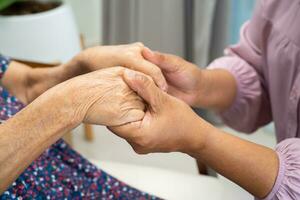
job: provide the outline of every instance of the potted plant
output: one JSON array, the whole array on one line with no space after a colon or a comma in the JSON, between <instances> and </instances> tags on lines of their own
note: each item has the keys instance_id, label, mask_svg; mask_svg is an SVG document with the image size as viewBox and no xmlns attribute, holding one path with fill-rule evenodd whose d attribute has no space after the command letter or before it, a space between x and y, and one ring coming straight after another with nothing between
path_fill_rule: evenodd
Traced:
<instances>
[{"instance_id":1,"label":"potted plant","mask_svg":"<svg viewBox=\"0 0 300 200\"><path fill-rule=\"evenodd\" d=\"M70 6L62 1L36 0L0 0L0 53L20 60L34 62L49 64L61 63L67 61L80 51L80 40L73 14Z\"/></svg>"},{"instance_id":2,"label":"potted plant","mask_svg":"<svg viewBox=\"0 0 300 200\"><path fill-rule=\"evenodd\" d=\"M15 2L15 0L1 0L0 3L0 11L11 5L11 4Z\"/></svg>"}]
</instances>

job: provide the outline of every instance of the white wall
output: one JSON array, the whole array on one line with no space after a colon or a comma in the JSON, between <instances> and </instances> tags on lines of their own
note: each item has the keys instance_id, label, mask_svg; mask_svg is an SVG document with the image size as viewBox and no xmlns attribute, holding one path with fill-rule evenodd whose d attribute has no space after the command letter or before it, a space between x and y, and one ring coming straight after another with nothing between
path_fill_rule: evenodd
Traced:
<instances>
[{"instance_id":1,"label":"white wall","mask_svg":"<svg viewBox=\"0 0 300 200\"><path fill-rule=\"evenodd\" d=\"M70 4L74 12L74 13L79 30L79 31L84 37L85 45L88 46L94 46L102 43L102 0L64 0L66 2Z\"/></svg>"}]
</instances>

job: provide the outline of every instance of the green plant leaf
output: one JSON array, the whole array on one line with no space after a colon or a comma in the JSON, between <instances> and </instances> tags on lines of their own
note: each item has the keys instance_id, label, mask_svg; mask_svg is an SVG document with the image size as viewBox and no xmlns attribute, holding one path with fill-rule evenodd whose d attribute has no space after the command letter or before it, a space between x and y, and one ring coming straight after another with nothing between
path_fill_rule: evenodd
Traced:
<instances>
[{"instance_id":1,"label":"green plant leaf","mask_svg":"<svg viewBox=\"0 0 300 200\"><path fill-rule=\"evenodd\" d=\"M18 0L0 0L0 11L6 8L12 4L16 1Z\"/></svg>"}]
</instances>

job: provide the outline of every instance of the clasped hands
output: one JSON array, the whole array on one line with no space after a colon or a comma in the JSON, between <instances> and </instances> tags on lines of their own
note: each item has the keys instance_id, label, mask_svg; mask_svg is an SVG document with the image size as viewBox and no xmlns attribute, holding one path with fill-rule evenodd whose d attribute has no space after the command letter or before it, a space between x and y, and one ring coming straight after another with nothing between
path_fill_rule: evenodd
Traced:
<instances>
[{"instance_id":1,"label":"clasped hands","mask_svg":"<svg viewBox=\"0 0 300 200\"><path fill-rule=\"evenodd\" d=\"M43 93L44 99L48 99L55 105L66 110L74 127L82 122L107 126L115 134L127 140L137 153L162 152L180 151L189 153L192 149L201 147L204 140L195 140L202 135L194 134L192 130L196 130L202 127L206 123L193 112L190 106L196 106L203 87L201 72L196 66L176 56L153 52L140 43L129 44L129 45L93 47L82 52L73 58L70 62L60 66L46 70L42 69L28 70L20 66L14 68L26 72L27 76L14 81L15 88L20 83L19 91L26 91L21 97L23 101L29 103ZM9 81L4 80L4 84Z\"/></svg>"},{"instance_id":2,"label":"clasped hands","mask_svg":"<svg viewBox=\"0 0 300 200\"><path fill-rule=\"evenodd\" d=\"M106 125L114 133L127 141L137 153L142 154L153 152L170 152L177 151L191 153L193 150L201 148L204 144L203 139L197 140L195 139L204 136L197 134L191 130L201 129L205 122L194 113L190 106L196 106L201 78L200 79L201 71L194 65L189 63L178 57L157 52L153 52L139 43L131 45L136 51L121 52L126 58L124 58L123 67L114 67L90 73L91 77L87 77L85 84L79 84L85 87L90 84L92 88L106 88L99 93L101 97L90 107L83 121L90 123ZM81 65L86 66L97 66L96 57L92 57L88 59L84 58ZM119 65L123 63L100 63L104 66ZM90 81L94 75L99 74L98 80ZM110 59L114 60L115 53L112 53ZM86 59L95 62L86 64Z\"/></svg>"},{"instance_id":3,"label":"clasped hands","mask_svg":"<svg viewBox=\"0 0 300 200\"><path fill-rule=\"evenodd\" d=\"M135 107L132 111L126 113L127 120L123 125L107 126L111 131L117 135L125 139L133 148L137 153L142 154L154 152L171 152L178 151L191 154L204 146L204 135L198 134L198 130L209 125L194 113L190 106L197 106L198 99L198 93L201 92L201 71L194 65L176 56L154 52L145 47L141 46L140 52L145 62L149 62L153 64L154 69L159 68L155 74L148 73L152 71L141 63L140 68L129 69L120 68L122 78L128 87L138 95L139 103L144 102L145 108L141 103L139 113ZM169 85L166 89L165 81ZM111 106L108 102L108 106Z\"/></svg>"}]
</instances>

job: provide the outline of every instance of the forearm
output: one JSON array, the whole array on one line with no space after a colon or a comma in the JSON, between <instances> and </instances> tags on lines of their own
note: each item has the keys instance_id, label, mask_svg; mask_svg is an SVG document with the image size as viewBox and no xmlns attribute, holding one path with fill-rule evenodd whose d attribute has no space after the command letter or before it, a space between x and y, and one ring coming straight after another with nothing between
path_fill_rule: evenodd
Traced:
<instances>
[{"instance_id":1,"label":"forearm","mask_svg":"<svg viewBox=\"0 0 300 200\"><path fill-rule=\"evenodd\" d=\"M32 101L47 90L56 85L68 79L81 74L85 73L82 68L76 66L76 61L72 60L65 64L57 66L51 67L32 68L32 67L22 63L14 61L11 62L2 80L2 84L11 94L15 96L24 103L27 104Z\"/></svg>"},{"instance_id":2,"label":"forearm","mask_svg":"<svg viewBox=\"0 0 300 200\"><path fill-rule=\"evenodd\" d=\"M201 70L201 74L199 78L200 80L199 82L196 107L202 107L200 108L210 109L218 111L222 111L228 109L232 104L235 98L237 91L237 87L235 79L231 73L225 70L221 69L215 69L213 70Z\"/></svg>"},{"instance_id":3,"label":"forearm","mask_svg":"<svg viewBox=\"0 0 300 200\"><path fill-rule=\"evenodd\" d=\"M58 140L65 132L70 130L75 127L77 123L72 113L69 109L70 108L69 103L61 94L51 94L51 91L44 95L41 96L13 117L0 126L0 194L5 191L10 184L47 148ZM55 95L55 98L48 98L52 95Z\"/></svg>"},{"instance_id":4,"label":"forearm","mask_svg":"<svg viewBox=\"0 0 300 200\"><path fill-rule=\"evenodd\" d=\"M28 74L27 85L27 98L29 102L30 102L43 93L56 85L76 76L77 76L87 72L82 70L84 69L79 67L78 67L76 62L72 60L64 64L52 67L42 68L30 68L30 70Z\"/></svg>"},{"instance_id":5,"label":"forearm","mask_svg":"<svg viewBox=\"0 0 300 200\"><path fill-rule=\"evenodd\" d=\"M279 161L276 152L269 148L246 141L226 133L213 127L209 124L201 120L198 130L194 130L198 133L194 135L199 135L205 133L205 137L199 137L199 139L205 140L205 144L200 150L195 144L195 148L188 153L197 159L199 159L214 169L219 173L236 183L255 196L262 198L266 196L272 189L276 179L279 167ZM197 141L196 136L194 141Z\"/></svg>"}]
</instances>

